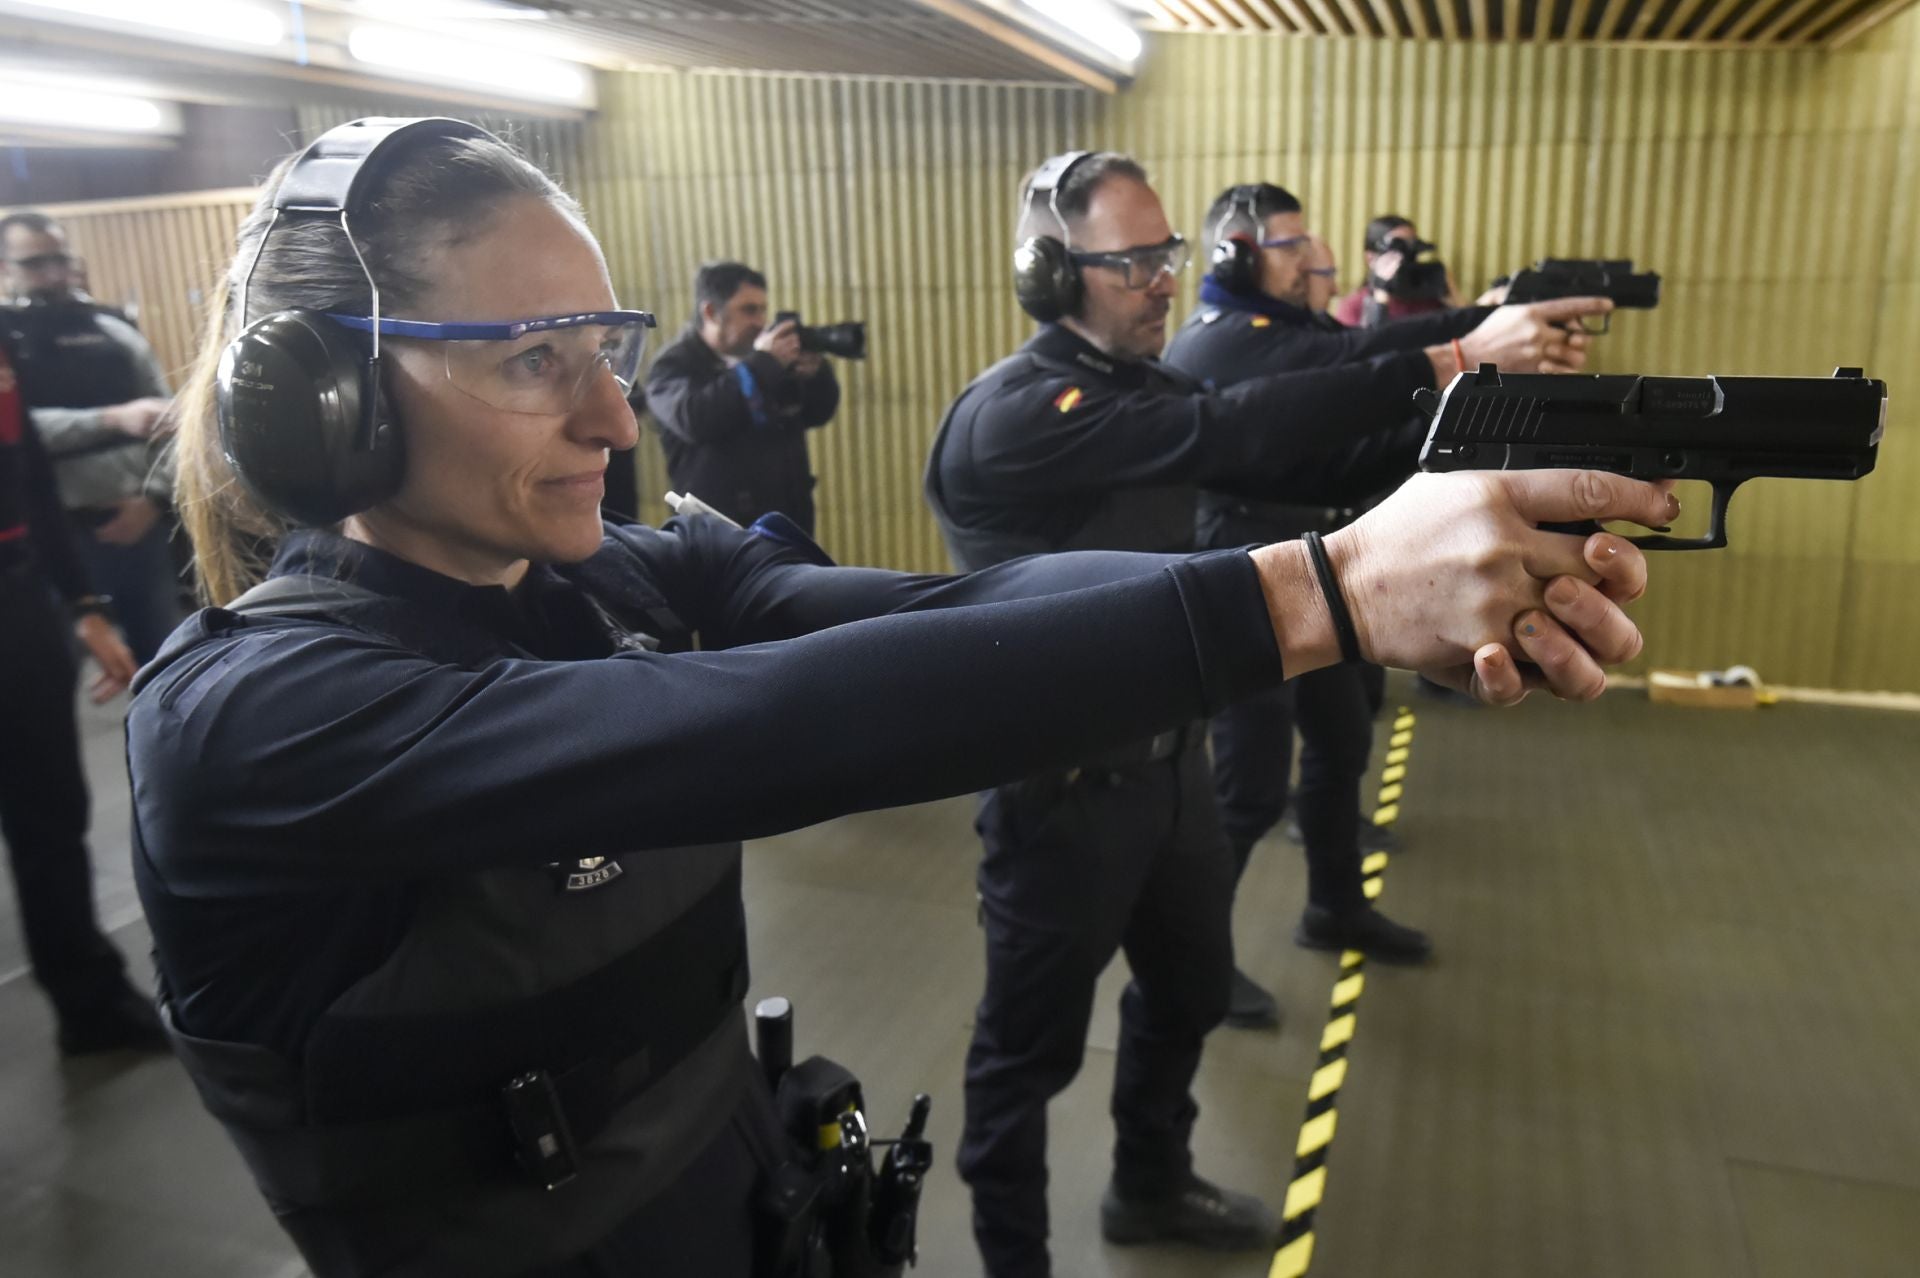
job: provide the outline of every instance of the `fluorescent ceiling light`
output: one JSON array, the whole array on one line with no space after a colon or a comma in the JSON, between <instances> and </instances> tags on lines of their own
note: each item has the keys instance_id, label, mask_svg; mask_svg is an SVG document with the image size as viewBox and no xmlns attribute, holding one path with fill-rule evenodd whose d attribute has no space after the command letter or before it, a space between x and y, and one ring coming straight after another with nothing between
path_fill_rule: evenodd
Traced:
<instances>
[{"instance_id":1,"label":"fluorescent ceiling light","mask_svg":"<svg viewBox=\"0 0 1920 1278\"><path fill-rule=\"evenodd\" d=\"M368 64L431 78L484 86L502 94L562 102L578 102L586 96L592 84L586 69L576 64L524 53L512 48L451 39L435 32L386 26L355 27L348 37L348 49L355 59Z\"/></svg>"},{"instance_id":2,"label":"fluorescent ceiling light","mask_svg":"<svg viewBox=\"0 0 1920 1278\"><path fill-rule=\"evenodd\" d=\"M131 133L157 133L165 131L170 120L160 104L147 99L104 92L55 87L48 84L6 80L0 82L0 122L35 124L88 131Z\"/></svg>"},{"instance_id":3,"label":"fluorescent ceiling light","mask_svg":"<svg viewBox=\"0 0 1920 1278\"><path fill-rule=\"evenodd\" d=\"M285 35L285 25L276 13L261 5L240 0L14 0L19 6L50 10L65 19L94 18L230 42L264 46L277 45Z\"/></svg>"},{"instance_id":4,"label":"fluorescent ceiling light","mask_svg":"<svg viewBox=\"0 0 1920 1278\"><path fill-rule=\"evenodd\" d=\"M1026 6L1126 64L1135 63L1144 45L1139 34L1108 0L1023 0Z\"/></svg>"}]
</instances>

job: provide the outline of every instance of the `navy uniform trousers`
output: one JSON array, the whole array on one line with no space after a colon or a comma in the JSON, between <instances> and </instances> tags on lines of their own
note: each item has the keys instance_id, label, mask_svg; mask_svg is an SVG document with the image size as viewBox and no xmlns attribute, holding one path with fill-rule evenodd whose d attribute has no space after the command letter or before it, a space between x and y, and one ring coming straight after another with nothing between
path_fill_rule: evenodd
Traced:
<instances>
[{"instance_id":1,"label":"navy uniform trousers","mask_svg":"<svg viewBox=\"0 0 1920 1278\"><path fill-rule=\"evenodd\" d=\"M1344 663L1316 670L1224 709L1210 723L1215 793L1222 825L1236 859L1236 882L1255 846L1279 821L1287 808L1296 726L1302 740L1297 812L1306 852L1309 903L1342 912L1365 905L1359 833L1361 793L1372 745L1372 723L1384 695L1384 670L1374 665ZM1202 545L1222 549L1296 538L1308 527L1328 528L1331 524L1305 512L1267 518L1241 513L1204 510L1197 537Z\"/></svg>"},{"instance_id":2,"label":"navy uniform trousers","mask_svg":"<svg viewBox=\"0 0 1920 1278\"><path fill-rule=\"evenodd\" d=\"M124 988L124 960L99 929L94 901L91 863L85 838L90 812L74 703L77 670L66 623L45 581L35 571L0 569L0 830L7 847L32 972L63 1017L83 1018Z\"/></svg>"},{"instance_id":3,"label":"navy uniform trousers","mask_svg":"<svg viewBox=\"0 0 1920 1278\"><path fill-rule=\"evenodd\" d=\"M1372 744L1372 698L1365 666L1343 664L1322 668L1225 709L1210 722L1215 791L1222 825L1234 852L1236 878L1243 871L1254 845L1278 822L1286 809L1296 724L1303 740L1298 793L1298 818L1306 850L1309 902L1341 913L1365 904L1358 837L1361 791Z\"/></svg>"},{"instance_id":4,"label":"navy uniform trousers","mask_svg":"<svg viewBox=\"0 0 1920 1278\"><path fill-rule=\"evenodd\" d=\"M1111 1106L1116 1128L1113 1182L1127 1196L1150 1196L1181 1183L1190 1170L1189 1138L1198 1110L1189 1093L1205 1036L1224 1016L1232 962L1230 931L1233 859L1214 811L1208 765L1197 725L1170 759L1109 769L1085 768L1000 788L984 797L976 824L986 851L978 876L987 940L987 979L966 1064L966 1121L958 1163L973 1192L975 1235L992 1278L1047 1273L1046 1107L1080 1069L1098 978L1117 950L1124 951L1133 976L1121 999L1121 1024Z\"/></svg>"}]
</instances>

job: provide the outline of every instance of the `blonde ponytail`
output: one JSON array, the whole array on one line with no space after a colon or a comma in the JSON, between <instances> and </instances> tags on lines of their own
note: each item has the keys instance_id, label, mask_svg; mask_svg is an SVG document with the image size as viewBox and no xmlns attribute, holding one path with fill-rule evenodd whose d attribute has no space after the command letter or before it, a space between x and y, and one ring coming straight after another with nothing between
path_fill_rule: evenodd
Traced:
<instances>
[{"instance_id":1,"label":"blonde ponytail","mask_svg":"<svg viewBox=\"0 0 1920 1278\"><path fill-rule=\"evenodd\" d=\"M232 297L229 278L223 277L215 286L200 351L181 395L176 453L175 505L192 543L198 590L204 602L219 606L227 603L264 578L274 546L288 525L255 503L229 467L220 443L215 402L215 375L222 355L231 338L228 316Z\"/></svg>"}]
</instances>

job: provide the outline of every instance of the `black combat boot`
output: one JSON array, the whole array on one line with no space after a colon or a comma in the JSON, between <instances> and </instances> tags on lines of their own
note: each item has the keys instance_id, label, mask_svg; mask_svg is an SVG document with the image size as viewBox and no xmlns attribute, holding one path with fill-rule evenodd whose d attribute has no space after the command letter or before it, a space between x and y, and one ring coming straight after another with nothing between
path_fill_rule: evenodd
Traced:
<instances>
[{"instance_id":1,"label":"black combat boot","mask_svg":"<svg viewBox=\"0 0 1920 1278\"><path fill-rule=\"evenodd\" d=\"M1232 974L1228 1009L1223 1023L1236 1028L1251 1029L1276 1029L1281 1023L1280 1009L1275 997L1236 967Z\"/></svg>"},{"instance_id":2,"label":"black combat boot","mask_svg":"<svg viewBox=\"0 0 1920 1278\"><path fill-rule=\"evenodd\" d=\"M1275 1247L1282 1222L1275 1212L1257 1198L1221 1188L1189 1173L1185 1181L1169 1193L1145 1199L1123 1197L1110 1182L1101 1202L1102 1237L1117 1246L1162 1242L1182 1242L1211 1250L1230 1251L1269 1249Z\"/></svg>"},{"instance_id":3,"label":"black combat boot","mask_svg":"<svg viewBox=\"0 0 1920 1278\"><path fill-rule=\"evenodd\" d=\"M1375 960L1388 963L1409 964L1426 963L1432 956L1432 942L1423 932L1394 922L1368 904L1340 912L1312 904L1305 908L1295 932L1296 943L1306 948L1335 951L1356 950Z\"/></svg>"}]
</instances>

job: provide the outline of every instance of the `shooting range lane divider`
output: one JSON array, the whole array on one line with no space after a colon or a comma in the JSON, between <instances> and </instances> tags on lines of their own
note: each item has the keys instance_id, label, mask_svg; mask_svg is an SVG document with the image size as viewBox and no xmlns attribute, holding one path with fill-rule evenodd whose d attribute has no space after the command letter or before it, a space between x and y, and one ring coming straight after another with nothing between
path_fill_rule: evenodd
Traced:
<instances>
[{"instance_id":1,"label":"shooting range lane divider","mask_svg":"<svg viewBox=\"0 0 1920 1278\"><path fill-rule=\"evenodd\" d=\"M1336 1127L1338 1095L1347 1075L1349 1053L1357 1027L1357 1006L1365 986L1364 954L1350 950L1342 952L1330 999L1328 1020L1321 1034L1319 1060L1309 1082L1307 1104L1296 1144L1296 1162L1282 1211L1283 1227L1268 1278L1301 1278L1308 1273L1314 1246L1314 1220L1326 1188L1329 1156ZM1373 821L1387 827L1397 821L1416 718L1405 706L1400 708L1393 724ZM1369 901L1380 896L1389 855L1377 850L1363 859L1363 888Z\"/></svg>"}]
</instances>

